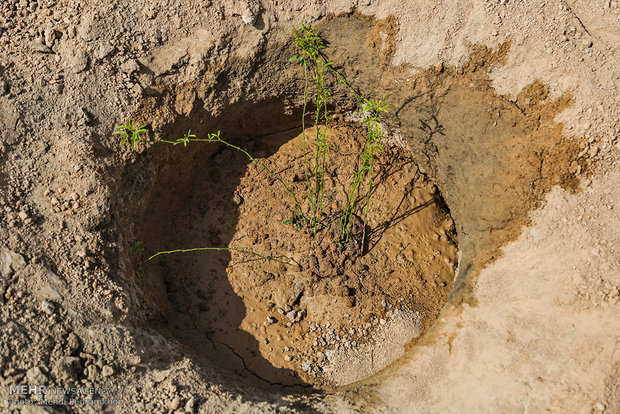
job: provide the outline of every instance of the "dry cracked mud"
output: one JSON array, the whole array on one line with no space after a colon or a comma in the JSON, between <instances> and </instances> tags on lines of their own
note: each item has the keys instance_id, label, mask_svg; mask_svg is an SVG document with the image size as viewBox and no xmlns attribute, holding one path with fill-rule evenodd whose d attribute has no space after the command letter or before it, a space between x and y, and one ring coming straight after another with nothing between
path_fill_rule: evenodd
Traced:
<instances>
[{"instance_id":1,"label":"dry cracked mud","mask_svg":"<svg viewBox=\"0 0 620 414\"><path fill-rule=\"evenodd\" d=\"M11 1L0 4L0 404L5 412L442 412L620 412L620 169L620 68L620 8L617 1L401 1L270 2L260 1L186 2ZM304 73L288 60L294 52L291 29L310 23L327 42L325 53L340 73L368 97L385 99L393 105L382 126L387 135L385 152L377 158L377 180L367 220L358 219L357 245L337 246L337 220L363 135L358 109L345 90L332 79L334 120L328 135L333 148L326 180L325 227L317 241L287 222L292 207L278 182L238 152L213 144L120 146L113 129L130 118L146 126L148 140L177 139L190 129L199 137L216 131L276 170L300 197L305 192L302 120ZM235 251L164 254L140 266L142 259L160 250L207 246L252 250L263 258ZM132 248L139 239L145 252Z\"/></svg>"}]
</instances>

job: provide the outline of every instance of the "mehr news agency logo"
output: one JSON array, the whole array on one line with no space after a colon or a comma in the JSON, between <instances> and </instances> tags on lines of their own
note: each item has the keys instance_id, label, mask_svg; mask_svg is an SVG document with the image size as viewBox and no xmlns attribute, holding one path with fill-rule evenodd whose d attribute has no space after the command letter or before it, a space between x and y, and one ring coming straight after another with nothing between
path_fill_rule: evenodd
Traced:
<instances>
[{"instance_id":1,"label":"mehr news agency logo","mask_svg":"<svg viewBox=\"0 0 620 414\"><path fill-rule=\"evenodd\" d=\"M58 406L62 405L83 406L103 406L122 405L123 401L113 398L119 391L115 388L87 387L51 387L40 385L9 385L9 392L10 398L6 401L9 405L17 405L24 406L28 405L47 406Z\"/></svg>"}]
</instances>

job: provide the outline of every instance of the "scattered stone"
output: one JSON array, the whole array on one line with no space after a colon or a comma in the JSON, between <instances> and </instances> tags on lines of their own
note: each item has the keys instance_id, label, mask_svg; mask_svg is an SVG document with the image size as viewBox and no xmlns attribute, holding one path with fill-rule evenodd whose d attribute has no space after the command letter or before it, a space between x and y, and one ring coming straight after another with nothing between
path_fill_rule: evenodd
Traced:
<instances>
[{"instance_id":1,"label":"scattered stone","mask_svg":"<svg viewBox=\"0 0 620 414\"><path fill-rule=\"evenodd\" d=\"M136 72L140 69L139 63L134 59L130 59L122 64L120 67L121 71L129 75L130 75Z\"/></svg>"},{"instance_id":2,"label":"scattered stone","mask_svg":"<svg viewBox=\"0 0 620 414\"><path fill-rule=\"evenodd\" d=\"M241 13L241 18L244 24L249 25L254 25L258 18L260 11L260 5L258 1L254 0L251 0L246 3L244 10Z\"/></svg>"},{"instance_id":3,"label":"scattered stone","mask_svg":"<svg viewBox=\"0 0 620 414\"><path fill-rule=\"evenodd\" d=\"M286 355L284 358L285 361L290 362L294 359L293 358L291 355Z\"/></svg>"},{"instance_id":4,"label":"scattered stone","mask_svg":"<svg viewBox=\"0 0 620 414\"><path fill-rule=\"evenodd\" d=\"M184 408L186 412L193 412L196 401L195 397L192 396L186 403Z\"/></svg>"},{"instance_id":5,"label":"scattered stone","mask_svg":"<svg viewBox=\"0 0 620 414\"><path fill-rule=\"evenodd\" d=\"M79 368L79 358L71 357L66 357L64 361L60 363L57 369L57 376L63 381L70 381L75 379L76 375L74 367L76 364ZM74 363L73 360L77 360L78 362L77 364Z\"/></svg>"},{"instance_id":6,"label":"scattered stone","mask_svg":"<svg viewBox=\"0 0 620 414\"><path fill-rule=\"evenodd\" d=\"M42 311L49 315L55 314L54 313L54 306L51 302L47 300L43 300L41 303L41 307Z\"/></svg>"},{"instance_id":7,"label":"scattered stone","mask_svg":"<svg viewBox=\"0 0 620 414\"><path fill-rule=\"evenodd\" d=\"M57 38L57 33L54 29L50 28L45 29L44 38L45 45L51 48L53 47L55 42Z\"/></svg>"},{"instance_id":8,"label":"scattered stone","mask_svg":"<svg viewBox=\"0 0 620 414\"><path fill-rule=\"evenodd\" d=\"M25 267L25 261L23 256L17 253L11 251L7 249L0 248L0 275L4 277L10 276L13 272L18 271Z\"/></svg>"},{"instance_id":9,"label":"scattered stone","mask_svg":"<svg viewBox=\"0 0 620 414\"><path fill-rule=\"evenodd\" d=\"M30 47L33 52L37 53L41 53L48 54L53 53L52 49L46 45L44 44L44 40L42 39L38 39L30 43Z\"/></svg>"},{"instance_id":10,"label":"scattered stone","mask_svg":"<svg viewBox=\"0 0 620 414\"><path fill-rule=\"evenodd\" d=\"M312 365L312 361L310 360L306 360L306 361L302 363L301 367L303 371L307 371L306 372L310 370Z\"/></svg>"},{"instance_id":11,"label":"scattered stone","mask_svg":"<svg viewBox=\"0 0 620 414\"><path fill-rule=\"evenodd\" d=\"M295 321L297 316L297 311L293 310L286 314L287 318L292 321Z\"/></svg>"},{"instance_id":12,"label":"scattered stone","mask_svg":"<svg viewBox=\"0 0 620 414\"><path fill-rule=\"evenodd\" d=\"M114 370L111 366L107 365L104 365L102 369L102 373L103 377L108 377L114 374Z\"/></svg>"},{"instance_id":13,"label":"scattered stone","mask_svg":"<svg viewBox=\"0 0 620 414\"><path fill-rule=\"evenodd\" d=\"M269 316L265 319L267 319L268 324L274 324L278 321L277 320L275 317Z\"/></svg>"},{"instance_id":14,"label":"scattered stone","mask_svg":"<svg viewBox=\"0 0 620 414\"><path fill-rule=\"evenodd\" d=\"M69 349L70 353L73 353L78 350L79 346L79 339L77 335L75 333L71 332L68 336L67 341L67 346Z\"/></svg>"},{"instance_id":15,"label":"scattered stone","mask_svg":"<svg viewBox=\"0 0 620 414\"><path fill-rule=\"evenodd\" d=\"M68 66L72 72L76 74L86 70L88 63L88 56L84 50L78 49L74 53L68 60Z\"/></svg>"},{"instance_id":16,"label":"scattered stone","mask_svg":"<svg viewBox=\"0 0 620 414\"><path fill-rule=\"evenodd\" d=\"M102 60L109 56L115 49L113 45L107 42L102 44L98 47L97 57Z\"/></svg>"},{"instance_id":17,"label":"scattered stone","mask_svg":"<svg viewBox=\"0 0 620 414\"><path fill-rule=\"evenodd\" d=\"M86 366L86 376L89 380L93 381L97 379L98 375L98 369L96 365L91 365L93 364Z\"/></svg>"},{"instance_id":18,"label":"scattered stone","mask_svg":"<svg viewBox=\"0 0 620 414\"><path fill-rule=\"evenodd\" d=\"M235 192L233 197L233 201L234 205L238 206L242 204L244 200L243 199L238 193L239 192Z\"/></svg>"},{"instance_id":19,"label":"scattered stone","mask_svg":"<svg viewBox=\"0 0 620 414\"><path fill-rule=\"evenodd\" d=\"M168 404L168 408L172 410L177 410L180 405L180 398L177 394Z\"/></svg>"},{"instance_id":20,"label":"scattered stone","mask_svg":"<svg viewBox=\"0 0 620 414\"><path fill-rule=\"evenodd\" d=\"M28 213L24 211L23 210L19 212L18 215L21 220L24 221L29 218Z\"/></svg>"},{"instance_id":21,"label":"scattered stone","mask_svg":"<svg viewBox=\"0 0 620 414\"><path fill-rule=\"evenodd\" d=\"M26 373L26 376L30 384L43 385L47 384L47 377L39 367L32 367L34 368L30 368Z\"/></svg>"}]
</instances>

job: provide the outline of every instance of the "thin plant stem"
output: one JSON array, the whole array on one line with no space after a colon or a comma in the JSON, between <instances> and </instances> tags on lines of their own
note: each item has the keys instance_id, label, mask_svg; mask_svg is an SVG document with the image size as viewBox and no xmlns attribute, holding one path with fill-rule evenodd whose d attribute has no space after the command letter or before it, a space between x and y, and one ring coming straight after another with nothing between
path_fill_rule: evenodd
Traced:
<instances>
[{"instance_id":1,"label":"thin plant stem","mask_svg":"<svg viewBox=\"0 0 620 414\"><path fill-rule=\"evenodd\" d=\"M260 254L249 250L245 250L233 248L201 247L197 248L183 249L178 249L167 251L161 251L154 254L141 263L144 264L157 257L165 254L182 253L200 251L232 251L244 254L248 254L256 256L265 260L274 261L283 264L291 266L293 265L290 262L279 260L275 258L266 256Z\"/></svg>"},{"instance_id":2,"label":"thin plant stem","mask_svg":"<svg viewBox=\"0 0 620 414\"><path fill-rule=\"evenodd\" d=\"M304 157L305 173L306 184L308 193L309 200L312 197L310 185L310 169L308 157L307 152L307 140L305 123L305 119L307 107L307 94L309 82L308 79L308 69L306 64L303 65L304 73L304 88L303 99L302 124L303 148Z\"/></svg>"}]
</instances>

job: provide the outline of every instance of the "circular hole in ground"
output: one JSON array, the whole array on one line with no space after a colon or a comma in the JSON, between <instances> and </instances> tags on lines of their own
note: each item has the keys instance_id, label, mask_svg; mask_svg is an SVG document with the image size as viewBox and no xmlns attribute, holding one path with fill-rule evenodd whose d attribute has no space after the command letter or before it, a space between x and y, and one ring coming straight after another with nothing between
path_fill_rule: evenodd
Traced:
<instances>
[{"instance_id":1,"label":"circular hole in ground","mask_svg":"<svg viewBox=\"0 0 620 414\"><path fill-rule=\"evenodd\" d=\"M142 280L155 300L159 317L152 325L165 335L177 339L197 362L217 366L222 372L233 374L257 385L331 387L345 385L367 378L401 357L407 346L420 337L437 317L448 298L453 282L457 259L455 226L436 186L420 171L409 151L391 144L375 159L375 176L364 233L364 198L357 208L352 241L343 247L337 243L340 217L365 136L361 126L335 122L327 135L331 147L326 170L323 210L325 227L316 238L286 221L291 218L293 204L279 182L237 150L206 144L201 149L185 150L179 146L169 152L182 172L171 172L166 157L152 157L152 168L162 171L166 184L153 188L140 232L149 252L200 247L225 247L249 251L290 263L285 264L237 251L205 251L161 256L144 266ZM246 148L293 189L306 212L311 209L306 179L303 136L299 128L248 140L239 134L224 139ZM312 129L305 131L309 142L314 134ZM178 173L179 181L169 178Z\"/></svg>"}]
</instances>

